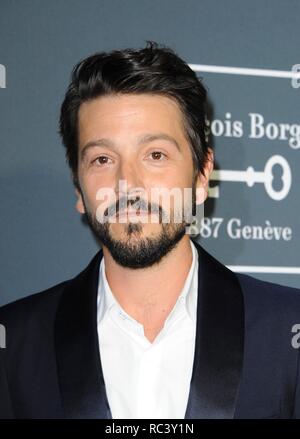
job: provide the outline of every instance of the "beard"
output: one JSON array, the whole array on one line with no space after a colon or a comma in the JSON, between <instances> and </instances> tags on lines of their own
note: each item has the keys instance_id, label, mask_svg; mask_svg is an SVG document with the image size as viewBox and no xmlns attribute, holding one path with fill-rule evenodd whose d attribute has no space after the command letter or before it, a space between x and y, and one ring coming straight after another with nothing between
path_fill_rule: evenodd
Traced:
<instances>
[{"instance_id":1,"label":"beard","mask_svg":"<svg viewBox=\"0 0 300 439\"><path fill-rule=\"evenodd\" d=\"M158 262L175 247L185 234L185 226L182 224L174 224L174 226L162 224L162 229L158 236L154 237L142 237L143 224L137 223L131 223L123 224L126 236L126 240L117 240L113 238L110 228L110 223L100 223L92 216L87 212L87 220L92 231L101 244L106 246L115 261L121 266L136 269L149 267Z\"/></svg>"},{"instance_id":2,"label":"beard","mask_svg":"<svg viewBox=\"0 0 300 439\"><path fill-rule=\"evenodd\" d=\"M87 207L82 196L85 209L86 220L97 241L108 249L115 262L124 267L135 269L149 267L160 262L162 258L170 252L184 236L186 232L186 226L190 224L184 220L180 223L170 222L166 223L162 221L163 213L160 206L143 205L142 209L150 211L152 206L153 211L159 212L159 220L160 232L155 236L147 237L143 237L143 223L139 222L128 222L122 224L125 236L125 239L114 239L111 229L112 223L108 221L106 222L99 222L93 213ZM120 203L117 202L117 208ZM115 213L119 212L118 208Z\"/></svg>"}]
</instances>

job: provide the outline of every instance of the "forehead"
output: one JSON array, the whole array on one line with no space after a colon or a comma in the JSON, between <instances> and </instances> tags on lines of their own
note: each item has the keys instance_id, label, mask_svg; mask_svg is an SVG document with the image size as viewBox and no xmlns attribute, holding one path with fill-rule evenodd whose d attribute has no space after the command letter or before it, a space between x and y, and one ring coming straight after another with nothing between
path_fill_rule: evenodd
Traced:
<instances>
[{"instance_id":1,"label":"forehead","mask_svg":"<svg viewBox=\"0 0 300 439\"><path fill-rule=\"evenodd\" d=\"M178 137L184 137L183 114L176 100L163 95L151 94L120 94L114 95L103 96L83 103L80 107L78 116L79 140L80 144L96 134L107 135L129 134L133 136L142 134L143 131L159 130Z\"/></svg>"}]
</instances>

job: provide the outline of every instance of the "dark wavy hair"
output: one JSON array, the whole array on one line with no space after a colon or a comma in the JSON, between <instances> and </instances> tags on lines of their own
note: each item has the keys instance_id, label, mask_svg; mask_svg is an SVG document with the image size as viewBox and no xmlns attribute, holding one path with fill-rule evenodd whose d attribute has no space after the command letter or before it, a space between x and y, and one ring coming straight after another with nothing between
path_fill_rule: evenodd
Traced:
<instances>
[{"instance_id":1,"label":"dark wavy hair","mask_svg":"<svg viewBox=\"0 0 300 439\"><path fill-rule=\"evenodd\" d=\"M71 169L75 186L79 189L78 176L78 113L80 105L84 102L101 96L117 94L143 94L147 93L163 95L173 99L178 103L182 113L185 133L191 147L195 174L199 171L203 173L204 165L208 156L206 114L206 90L192 69L171 49L148 40L146 47L138 50L132 49L117 50L97 53L82 60L74 67L71 76L71 80L61 107L59 126L59 132L66 150L66 158Z\"/></svg>"}]
</instances>

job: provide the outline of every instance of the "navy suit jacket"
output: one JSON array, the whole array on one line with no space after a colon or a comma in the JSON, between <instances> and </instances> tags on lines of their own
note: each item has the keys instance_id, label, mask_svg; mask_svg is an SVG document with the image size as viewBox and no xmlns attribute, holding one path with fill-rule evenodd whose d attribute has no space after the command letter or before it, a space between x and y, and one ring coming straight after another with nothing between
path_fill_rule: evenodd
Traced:
<instances>
[{"instance_id":1,"label":"navy suit jacket","mask_svg":"<svg viewBox=\"0 0 300 439\"><path fill-rule=\"evenodd\" d=\"M199 271L196 336L193 368L185 419L250 418L300 418L299 349L294 348L291 342L293 325L300 323L300 290L258 280L250 276L232 272L209 254L195 241L199 256ZM0 308L0 321L6 328L6 349L0 349L0 418L112 418L107 398L99 351L96 318L97 314L97 293L99 264L103 254L100 249L86 269L73 279L66 281L40 293L24 298Z\"/></svg>"}]
</instances>

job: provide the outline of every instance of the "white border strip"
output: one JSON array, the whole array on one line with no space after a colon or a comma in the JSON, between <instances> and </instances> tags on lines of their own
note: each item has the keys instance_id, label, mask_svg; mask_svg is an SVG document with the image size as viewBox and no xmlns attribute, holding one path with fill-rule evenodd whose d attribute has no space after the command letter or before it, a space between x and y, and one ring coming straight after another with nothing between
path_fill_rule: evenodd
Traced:
<instances>
[{"instance_id":1,"label":"white border strip","mask_svg":"<svg viewBox=\"0 0 300 439\"><path fill-rule=\"evenodd\" d=\"M266 69L247 68L235 67L220 66L212 65L190 64L189 65L192 69L197 72L205 72L226 74L255 76L266 77L285 78L296 79L300 78L300 72L287 71Z\"/></svg>"},{"instance_id":2,"label":"white border strip","mask_svg":"<svg viewBox=\"0 0 300 439\"><path fill-rule=\"evenodd\" d=\"M269 266L241 266L243 265L237 266L227 265L227 269L228 268L233 271L239 272L250 273L268 273L287 274L300 274L300 267L291 267Z\"/></svg>"}]
</instances>

